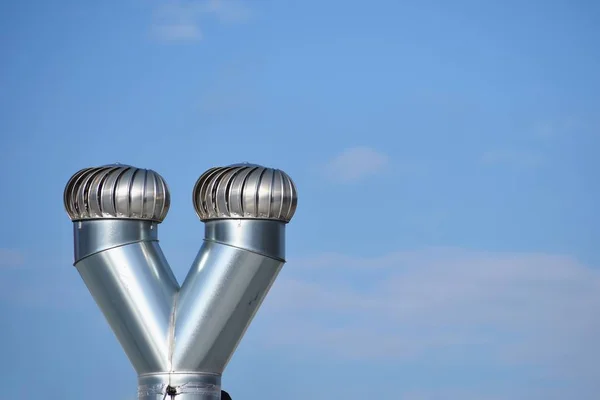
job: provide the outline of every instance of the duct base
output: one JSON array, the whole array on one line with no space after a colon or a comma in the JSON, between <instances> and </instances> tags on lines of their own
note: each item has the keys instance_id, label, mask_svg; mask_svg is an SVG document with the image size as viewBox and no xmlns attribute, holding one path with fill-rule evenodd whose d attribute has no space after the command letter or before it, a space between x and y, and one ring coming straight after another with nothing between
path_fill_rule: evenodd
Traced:
<instances>
[{"instance_id":1,"label":"duct base","mask_svg":"<svg viewBox=\"0 0 600 400\"><path fill-rule=\"evenodd\" d=\"M138 376L138 400L217 400L221 400L221 376L217 374L213 374L192 372L175 372L171 373L146 374Z\"/></svg>"}]
</instances>

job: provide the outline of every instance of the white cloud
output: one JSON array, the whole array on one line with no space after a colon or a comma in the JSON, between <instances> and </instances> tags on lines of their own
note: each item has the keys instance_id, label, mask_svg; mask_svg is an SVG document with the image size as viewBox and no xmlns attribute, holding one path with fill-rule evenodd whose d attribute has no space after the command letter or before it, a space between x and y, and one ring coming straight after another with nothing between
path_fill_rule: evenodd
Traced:
<instances>
[{"instance_id":1,"label":"white cloud","mask_svg":"<svg viewBox=\"0 0 600 400\"><path fill-rule=\"evenodd\" d=\"M61 310L80 310L93 305L93 301L79 275L74 268L66 267L60 271L49 269L37 269L33 268L4 271L0 276L0 302L30 309Z\"/></svg>"},{"instance_id":2,"label":"white cloud","mask_svg":"<svg viewBox=\"0 0 600 400\"><path fill-rule=\"evenodd\" d=\"M345 150L330 161L326 166L326 172L329 178L333 180L345 183L356 182L383 171L389 163L388 156L374 149L367 147L353 147Z\"/></svg>"},{"instance_id":3,"label":"white cloud","mask_svg":"<svg viewBox=\"0 0 600 400\"><path fill-rule=\"evenodd\" d=\"M9 249L4 249L0 248L0 267L14 267L23 265L24 262L24 258L21 252L15 250Z\"/></svg>"},{"instance_id":4,"label":"white cloud","mask_svg":"<svg viewBox=\"0 0 600 400\"><path fill-rule=\"evenodd\" d=\"M575 398L581 400L581 397L574 396L570 393L563 390L557 390L556 388L536 389L518 387L514 387L508 388L495 388L494 390L476 389L443 388L437 389L426 389L413 391L409 391L402 393L401 400L508 400L565 400Z\"/></svg>"},{"instance_id":5,"label":"white cloud","mask_svg":"<svg viewBox=\"0 0 600 400\"><path fill-rule=\"evenodd\" d=\"M27 261L21 252L14 250L0 249L0 303L27 308L42 309L80 309L94 303L75 267L69 266L70 260L64 265L65 258L57 259L46 254L42 255L28 254Z\"/></svg>"},{"instance_id":6,"label":"white cloud","mask_svg":"<svg viewBox=\"0 0 600 400\"><path fill-rule=\"evenodd\" d=\"M545 139L564 137L571 137L579 135L582 133L589 132L593 125L585 119L572 116L559 118L538 121L533 128L534 135L540 138Z\"/></svg>"},{"instance_id":7,"label":"white cloud","mask_svg":"<svg viewBox=\"0 0 600 400\"><path fill-rule=\"evenodd\" d=\"M171 41L194 40L199 40L202 38L202 34L198 26L192 23L182 21L182 22L175 24L170 24L155 26L154 31L155 34L162 39Z\"/></svg>"},{"instance_id":8,"label":"white cloud","mask_svg":"<svg viewBox=\"0 0 600 400\"><path fill-rule=\"evenodd\" d=\"M248 3L241 0L211 0L207 6L208 12L212 13L219 21L226 23L236 23L245 22L252 18L252 13L247 6Z\"/></svg>"},{"instance_id":9,"label":"white cloud","mask_svg":"<svg viewBox=\"0 0 600 400\"><path fill-rule=\"evenodd\" d=\"M199 40L203 37L201 27L202 20L205 18L213 18L222 23L235 23L244 22L251 18L252 14L244 2L236 0L193 0L187 1L174 0L161 3L156 9L153 30L156 36L163 40L172 41L180 41Z\"/></svg>"},{"instance_id":10,"label":"white cloud","mask_svg":"<svg viewBox=\"0 0 600 400\"><path fill-rule=\"evenodd\" d=\"M573 258L557 255L488 253L449 249L432 249L427 251L392 253L381 257L361 258L332 254L290 262L296 267L286 269L273 287L264 306L264 317L271 322L264 336L265 345L286 348L302 354L318 353L322 357L360 360L364 362L412 362L416 360L451 365L476 357L489 365L530 367L547 377L555 376L580 382L600 382L600 371L597 367L600 350L597 339L600 335L600 271L581 264Z\"/></svg>"}]
</instances>

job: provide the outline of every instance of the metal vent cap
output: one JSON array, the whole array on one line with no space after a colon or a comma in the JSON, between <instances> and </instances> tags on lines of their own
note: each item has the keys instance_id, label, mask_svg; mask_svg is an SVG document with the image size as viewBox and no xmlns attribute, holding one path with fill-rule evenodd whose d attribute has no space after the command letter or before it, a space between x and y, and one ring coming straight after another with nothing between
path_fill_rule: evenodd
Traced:
<instances>
[{"instance_id":1,"label":"metal vent cap","mask_svg":"<svg viewBox=\"0 0 600 400\"><path fill-rule=\"evenodd\" d=\"M193 195L193 203L197 214L202 221L217 219L268 219L289 222L294 215L297 205L297 190L291 178L283 171L252 164L243 163L222 167L211 168L201 175L194 186Z\"/></svg>"},{"instance_id":2,"label":"metal vent cap","mask_svg":"<svg viewBox=\"0 0 600 400\"><path fill-rule=\"evenodd\" d=\"M121 164L111 164L106 166L87 168L80 170L71 177L65 188L64 195L64 204L67 213L72 221L102 218L150 220L159 223L163 221L168 212L170 204L170 194L166 182L157 172L147 169L143 169Z\"/></svg>"}]
</instances>

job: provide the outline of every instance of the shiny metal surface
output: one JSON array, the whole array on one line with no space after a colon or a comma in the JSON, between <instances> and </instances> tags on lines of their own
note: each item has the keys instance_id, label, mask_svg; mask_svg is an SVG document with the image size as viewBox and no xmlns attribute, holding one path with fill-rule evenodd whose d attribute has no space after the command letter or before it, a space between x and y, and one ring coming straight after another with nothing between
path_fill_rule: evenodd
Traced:
<instances>
[{"instance_id":1,"label":"shiny metal surface","mask_svg":"<svg viewBox=\"0 0 600 400\"><path fill-rule=\"evenodd\" d=\"M222 219L220 220L213 220L205 222L205 239L219 243L224 243L234 247L238 247L270 257L279 259L285 261L285 228L284 223L274 220L231 219Z\"/></svg>"},{"instance_id":2,"label":"shiny metal surface","mask_svg":"<svg viewBox=\"0 0 600 400\"><path fill-rule=\"evenodd\" d=\"M101 218L120 218L149 220L160 222L166 217L170 204L170 194L166 183L162 177L155 171L117 164L98 167L86 168L79 171L71 177L65 188L64 195L64 202L67 213L72 221Z\"/></svg>"},{"instance_id":3,"label":"shiny metal surface","mask_svg":"<svg viewBox=\"0 0 600 400\"><path fill-rule=\"evenodd\" d=\"M78 261L75 265L89 290L108 322L138 374L149 372L170 371L169 348L170 328L175 296L179 288L175 278L156 240L143 240L131 243L127 241L120 246L113 240L109 249L93 254ZM133 228L130 220L108 221L81 221L82 229L74 231L77 239L78 232L86 232L86 237L90 243L102 243L105 230L102 225L108 223L112 231L122 225L126 231ZM79 237L75 243L83 243ZM150 235L140 232L139 236ZM141 230L148 227L140 225Z\"/></svg>"},{"instance_id":4,"label":"shiny metal surface","mask_svg":"<svg viewBox=\"0 0 600 400\"><path fill-rule=\"evenodd\" d=\"M193 192L193 201L196 212L202 221L225 218L246 218L279 220L288 223L294 215L297 205L297 190L291 178L283 171L251 164L235 164L227 167L217 167L210 169L200 176L195 185Z\"/></svg>"},{"instance_id":5,"label":"shiny metal surface","mask_svg":"<svg viewBox=\"0 0 600 400\"><path fill-rule=\"evenodd\" d=\"M196 371L222 373L242 337L284 263L285 224L279 221L259 220L220 220L207 222L204 242L192 267L180 289L158 244L156 224L148 221L120 220L107 219L75 222L76 266L94 299L102 311L137 372L142 373L177 371Z\"/></svg>"},{"instance_id":6,"label":"shiny metal surface","mask_svg":"<svg viewBox=\"0 0 600 400\"><path fill-rule=\"evenodd\" d=\"M219 400L221 375L249 325L285 262L285 228L296 208L297 196L294 184L284 172L253 165L243 164L210 170L199 179L194 190L194 204L201 219L206 221L204 242L183 284L180 288L158 244L158 224L165 218L169 204L168 189L159 175L151 171L118 165L86 169L76 173L65 188L65 207L74 224L75 265L93 297L113 330L139 376L139 400L173 399Z\"/></svg>"},{"instance_id":7,"label":"shiny metal surface","mask_svg":"<svg viewBox=\"0 0 600 400\"><path fill-rule=\"evenodd\" d=\"M148 374L138 376L138 400L165 400L174 398L178 400L221 400L221 376L218 374L212 374L181 372L183 373L174 372L176 373ZM169 393L175 393L170 395Z\"/></svg>"},{"instance_id":8,"label":"shiny metal surface","mask_svg":"<svg viewBox=\"0 0 600 400\"><path fill-rule=\"evenodd\" d=\"M178 370L196 370L222 373L229 360L283 265L283 261L238 248L206 240L182 286L176 309L175 345L173 357L173 367Z\"/></svg>"},{"instance_id":9,"label":"shiny metal surface","mask_svg":"<svg viewBox=\"0 0 600 400\"><path fill-rule=\"evenodd\" d=\"M158 241L158 224L151 221L135 220L100 219L94 220L79 221L73 224L74 234L74 243L75 263L83 258L101 251L131 243L142 241Z\"/></svg>"}]
</instances>

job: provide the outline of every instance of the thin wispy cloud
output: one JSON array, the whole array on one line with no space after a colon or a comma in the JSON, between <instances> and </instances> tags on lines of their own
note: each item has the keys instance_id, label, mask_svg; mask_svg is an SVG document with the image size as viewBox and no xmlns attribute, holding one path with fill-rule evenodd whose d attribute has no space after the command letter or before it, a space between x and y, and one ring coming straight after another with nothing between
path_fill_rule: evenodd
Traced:
<instances>
[{"instance_id":1,"label":"thin wispy cloud","mask_svg":"<svg viewBox=\"0 0 600 400\"><path fill-rule=\"evenodd\" d=\"M550 139L562 137L571 137L590 131L590 122L583 119L572 116L563 118L543 120L536 123L533 128L534 135L540 138L546 139Z\"/></svg>"},{"instance_id":2,"label":"thin wispy cloud","mask_svg":"<svg viewBox=\"0 0 600 400\"><path fill-rule=\"evenodd\" d=\"M157 36L161 38L170 41L176 41L199 40L202 38L202 34L199 28L196 24L192 23L183 22L172 24L158 25L154 27L154 32Z\"/></svg>"},{"instance_id":3,"label":"thin wispy cloud","mask_svg":"<svg viewBox=\"0 0 600 400\"><path fill-rule=\"evenodd\" d=\"M251 19L253 15L252 11L248 6L249 2L241 0L210 0L208 3L209 12L221 22L226 23L240 23L245 22Z\"/></svg>"},{"instance_id":4,"label":"thin wispy cloud","mask_svg":"<svg viewBox=\"0 0 600 400\"><path fill-rule=\"evenodd\" d=\"M351 183L360 181L370 176L375 175L385 170L389 163L389 157L385 154L379 151L369 147L353 147L345 150L328 162L325 169L327 175L331 180L343 183Z\"/></svg>"},{"instance_id":5,"label":"thin wispy cloud","mask_svg":"<svg viewBox=\"0 0 600 400\"><path fill-rule=\"evenodd\" d=\"M532 367L542 375L581 381L582 385L600 381L600 371L595 367L600 354L597 338L600 333L600 320L596 317L600 306L600 271L580 263L572 258L558 255L534 254L483 253L454 249L433 249L425 251L391 253L380 257L360 258L337 254L328 254L310 259L291 261L296 267L291 275L283 276L274 286L264 307L265 318L271 322L264 337L265 346L284 348L298 355L317 353L324 357L358 360L365 363L382 361L410 363L416 361L427 362L434 356L436 363L456 364L456 354L463 354L461 361L476 357L491 366L506 367Z\"/></svg>"},{"instance_id":6,"label":"thin wispy cloud","mask_svg":"<svg viewBox=\"0 0 600 400\"><path fill-rule=\"evenodd\" d=\"M250 19L252 15L251 11L244 2L236 0L200 0L182 1L174 0L160 3L155 10L155 16L152 30L156 37L162 40L169 41L195 41L203 39L202 23L211 18L223 23L239 23L244 22Z\"/></svg>"},{"instance_id":7,"label":"thin wispy cloud","mask_svg":"<svg viewBox=\"0 0 600 400\"><path fill-rule=\"evenodd\" d=\"M92 301L81 279L74 268L66 266L60 269L29 266L25 265L21 268L0 269L0 303L9 304L14 307L25 309L60 310L80 310L92 305Z\"/></svg>"},{"instance_id":8,"label":"thin wispy cloud","mask_svg":"<svg viewBox=\"0 0 600 400\"><path fill-rule=\"evenodd\" d=\"M24 264L24 258L23 254L19 251L12 249L6 249L0 248L0 268L7 268L16 267L20 266Z\"/></svg>"},{"instance_id":9,"label":"thin wispy cloud","mask_svg":"<svg viewBox=\"0 0 600 400\"><path fill-rule=\"evenodd\" d=\"M513 384L507 387L489 389L483 388L476 389L444 388L430 388L418 390L410 390L402 393L401 400L563 400L573 398L582 399L575 396L567 390L554 388L541 389L523 388Z\"/></svg>"}]
</instances>

